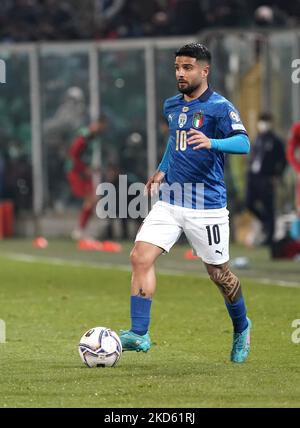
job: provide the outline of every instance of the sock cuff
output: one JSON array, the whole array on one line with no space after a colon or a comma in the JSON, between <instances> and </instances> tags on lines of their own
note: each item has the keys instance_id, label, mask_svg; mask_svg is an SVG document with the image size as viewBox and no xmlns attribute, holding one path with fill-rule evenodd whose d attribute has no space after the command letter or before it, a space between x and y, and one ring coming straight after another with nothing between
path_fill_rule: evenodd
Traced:
<instances>
[{"instance_id":1,"label":"sock cuff","mask_svg":"<svg viewBox=\"0 0 300 428\"><path fill-rule=\"evenodd\" d=\"M146 298L139 296L131 296L131 300L136 301L134 302L150 301L152 302L152 299L148 298Z\"/></svg>"},{"instance_id":2,"label":"sock cuff","mask_svg":"<svg viewBox=\"0 0 300 428\"><path fill-rule=\"evenodd\" d=\"M150 311L152 300L148 298L143 298L139 296L131 296L131 309L136 315L138 314L142 314L142 315Z\"/></svg>"},{"instance_id":3,"label":"sock cuff","mask_svg":"<svg viewBox=\"0 0 300 428\"><path fill-rule=\"evenodd\" d=\"M142 335L146 334L148 330L150 321L150 314L152 301L151 299L143 298L139 296L131 296L131 319L132 323L131 330L132 331L137 334Z\"/></svg>"}]
</instances>

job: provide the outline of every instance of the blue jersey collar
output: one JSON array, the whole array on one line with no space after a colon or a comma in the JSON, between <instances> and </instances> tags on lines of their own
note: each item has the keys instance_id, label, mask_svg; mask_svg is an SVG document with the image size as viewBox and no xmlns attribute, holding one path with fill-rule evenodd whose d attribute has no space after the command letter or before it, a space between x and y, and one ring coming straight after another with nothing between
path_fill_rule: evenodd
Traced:
<instances>
[{"instance_id":1,"label":"blue jersey collar","mask_svg":"<svg viewBox=\"0 0 300 428\"><path fill-rule=\"evenodd\" d=\"M195 101L197 100L201 102L205 102L210 98L213 93L213 91L209 85L205 92L197 99L193 100ZM183 93L180 97L183 102L184 100L184 96ZM192 102L194 101L190 101L188 102Z\"/></svg>"},{"instance_id":2,"label":"blue jersey collar","mask_svg":"<svg viewBox=\"0 0 300 428\"><path fill-rule=\"evenodd\" d=\"M198 99L200 102L206 102L210 97L213 93L213 91L210 87L209 85L207 89Z\"/></svg>"}]
</instances>

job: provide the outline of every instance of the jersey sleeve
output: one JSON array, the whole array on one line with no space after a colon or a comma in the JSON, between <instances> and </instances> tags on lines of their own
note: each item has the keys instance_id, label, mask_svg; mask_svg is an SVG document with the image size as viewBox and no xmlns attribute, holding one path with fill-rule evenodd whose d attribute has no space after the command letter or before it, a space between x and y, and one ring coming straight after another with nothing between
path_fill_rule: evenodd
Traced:
<instances>
[{"instance_id":1,"label":"jersey sleeve","mask_svg":"<svg viewBox=\"0 0 300 428\"><path fill-rule=\"evenodd\" d=\"M225 153L232 154L248 154L250 150L250 142L248 136L244 134L238 134L222 139L211 139L211 149Z\"/></svg>"},{"instance_id":2,"label":"jersey sleeve","mask_svg":"<svg viewBox=\"0 0 300 428\"><path fill-rule=\"evenodd\" d=\"M222 138L227 138L237 134L248 134L241 120L240 115L238 111L232 104L228 103L224 103L220 111L220 116L218 117L217 126L218 135Z\"/></svg>"},{"instance_id":3,"label":"jersey sleeve","mask_svg":"<svg viewBox=\"0 0 300 428\"><path fill-rule=\"evenodd\" d=\"M165 151L161 161L159 165L157 170L166 173L168 169L169 160L170 146L170 142L171 138L169 137ZM163 115L168 123L169 123L168 116L167 105L167 101L165 101L163 107Z\"/></svg>"},{"instance_id":4,"label":"jersey sleeve","mask_svg":"<svg viewBox=\"0 0 300 428\"><path fill-rule=\"evenodd\" d=\"M171 138L169 138L166 149L165 150L163 157L158 167L158 171L160 171L166 173L168 169L169 163L169 158L171 146Z\"/></svg>"}]
</instances>

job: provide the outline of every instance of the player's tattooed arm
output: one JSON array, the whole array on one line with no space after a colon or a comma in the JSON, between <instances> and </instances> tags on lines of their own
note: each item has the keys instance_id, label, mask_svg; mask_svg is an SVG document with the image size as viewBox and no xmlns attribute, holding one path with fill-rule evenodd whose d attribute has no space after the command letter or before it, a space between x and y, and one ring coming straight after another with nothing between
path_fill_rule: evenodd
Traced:
<instances>
[{"instance_id":1,"label":"player's tattooed arm","mask_svg":"<svg viewBox=\"0 0 300 428\"><path fill-rule=\"evenodd\" d=\"M157 171L153 176L151 176L145 186L145 195L149 195L153 196L158 192L160 184L161 184L165 176L165 173L161 171Z\"/></svg>"},{"instance_id":2,"label":"player's tattooed arm","mask_svg":"<svg viewBox=\"0 0 300 428\"><path fill-rule=\"evenodd\" d=\"M198 131L195 129L190 129L190 130L187 134L189 138L188 139L187 141L189 145L195 145L195 147L193 147L193 150L206 149L211 149L212 146L211 141L207 136L200 131Z\"/></svg>"}]
</instances>

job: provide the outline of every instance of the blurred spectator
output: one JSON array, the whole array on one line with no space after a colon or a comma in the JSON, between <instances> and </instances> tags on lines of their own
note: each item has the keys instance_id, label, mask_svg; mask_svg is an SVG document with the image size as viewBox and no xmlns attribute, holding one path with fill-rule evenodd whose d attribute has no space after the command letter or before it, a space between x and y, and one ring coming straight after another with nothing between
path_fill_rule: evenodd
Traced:
<instances>
[{"instance_id":1,"label":"blurred spectator","mask_svg":"<svg viewBox=\"0 0 300 428\"><path fill-rule=\"evenodd\" d=\"M246 204L248 209L252 213L261 221L265 238L264 244L271 245L273 241L275 222L275 194L276 184L283 174L286 164L285 149L283 141L277 136L273 129L273 118L271 114L267 113L263 113L259 117L257 125L258 130L258 134L252 145L249 161L249 165L247 181L247 197Z\"/></svg>"},{"instance_id":2,"label":"blurred spectator","mask_svg":"<svg viewBox=\"0 0 300 428\"><path fill-rule=\"evenodd\" d=\"M68 143L76 131L80 128L81 124L86 122L87 116L87 108L83 91L78 87L70 87L63 96L62 102L58 107L52 118L45 121L44 128L44 132L47 151L47 165L49 181L49 202L54 206L59 208L66 195L66 189L63 184L65 180L64 166L67 158Z\"/></svg>"},{"instance_id":3,"label":"blurred spectator","mask_svg":"<svg viewBox=\"0 0 300 428\"><path fill-rule=\"evenodd\" d=\"M287 150L287 158L290 164L294 170L296 174L297 179L296 184L296 208L298 217L300 218L300 121L294 124L291 130L290 137L288 141Z\"/></svg>"},{"instance_id":4,"label":"blurred spectator","mask_svg":"<svg viewBox=\"0 0 300 428\"><path fill-rule=\"evenodd\" d=\"M13 201L16 213L26 210L32 210L32 171L31 166L25 154L22 150L22 144L18 142L11 142L8 146L7 158L5 164L3 197L6 199L10 199Z\"/></svg>"},{"instance_id":5,"label":"blurred spectator","mask_svg":"<svg viewBox=\"0 0 300 428\"><path fill-rule=\"evenodd\" d=\"M273 9L269 6L260 6L255 10L254 14L255 22L258 26L272 26L274 23L274 13Z\"/></svg>"},{"instance_id":6,"label":"blurred spectator","mask_svg":"<svg viewBox=\"0 0 300 428\"><path fill-rule=\"evenodd\" d=\"M145 139L141 132L136 131L129 134L125 142L125 144L121 150L120 157L122 160L122 173L128 175L128 181L129 185L136 182L145 182L147 175L147 152Z\"/></svg>"},{"instance_id":7,"label":"blurred spectator","mask_svg":"<svg viewBox=\"0 0 300 428\"><path fill-rule=\"evenodd\" d=\"M20 42L34 40L65 40L78 39L81 35L79 29L78 21L80 18L76 13L72 2L68 1L48 0L10 0L4 4L1 14L2 32L2 39Z\"/></svg>"},{"instance_id":8,"label":"blurred spectator","mask_svg":"<svg viewBox=\"0 0 300 428\"><path fill-rule=\"evenodd\" d=\"M272 27L285 26L287 23L287 16L285 12L274 5L269 6L265 5L262 5L257 8L254 13L255 24L258 26L263 27Z\"/></svg>"},{"instance_id":9,"label":"blurred spectator","mask_svg":"<svg viewBox=\"0 0 300 428\"><path fill-rule=\"evenodd\" d=\"M214 0L213 2L210 2L210 6L205 11L205 17L206 25L210 27L241 27L251 25L251 3L245 2L241 0L227 0L226 2L218 0Z\"/></svg>"},{"instance_id":10,"label":"blurred spectator","mask_svg":"<svg viewBox=\"0 0 300 428\"><path fill-rule=\"evenodd\" d=\"M67 1L47 0L42 1L42 7L40 15L39 26L39 31L38 38L44 40L71 40L80 38L79 28L76 19L75 11L72 2Z\"/></svg>"},{"instance_id":11,"label":"blurred spectator","mask_svg":"<svg viewBox=\"0 0 300 428\"><path fill-rule=\"evenodd\" d=\"M70 147L69 154L69 159L67 165L67 176L73 195L77 198L83 200L82 208L81 209L77 228L73 232L71 237L75 240L79 240L84 237L86 228L89 221L92 216L98 199L96 195L96 188L98 184L99 172L93 168L93 150L98 138L106 131L108 124L107 118L102 115L98 120L86 128L82 128Z\"/></svg>"},{"instance_id":12,"label":"blurred spectator","mask_svg":"<svg viewBox=\"0 0 300 428\"><path fill-rule=\"evenodd\" d=\"M119 166L115 164L109 164L106 169L104 174L103 181L113 184L116 191L116 219L110 218L108 220L107 227L105 233L104 239L110 240L114 240L116 237L115 224L120 221L121 227L121 231L120 240L126 240L130 238L129 222L129 218L120 218L120 202L122 203L123 198L121 197L125 195L120 195L120 186L119 177L121 173L121 170ZM129 203L128 198L127 201Z\"/></svg>"},{"instance_id":13,"label":"blurred spectator","mask_svg":"<svg viewBox=\"0 0 300 428\"><path fill-rule=\"evenodd\" d=\"M85 121L87 112L87 108L85 100L84 94L81 88L75 86L69 88L63 96L62 102L57 109L53 117L45 122L44 129L47 135L53 140L57 140L62 134L69 133L74 133L81 125Z\"/></svg>"},{"instance_id":14,"label":"blurred spectator","mask_svg":"<svg viewBox=\"0 0 300 428\"><path fill-rule=\"evenodd\" d=\"M110 28L115 27L116 25L116 21L121 11L125 4L125 0L95 0L94 8L95 12L95 20L97 31L101 33L106 33L104 32L110 33Z\"/></svg>"},{"instance_id":15,"label":"blurred spectator","mask_svg":"<svg viewBox=\"0 0 300 428\"><path fill-rule=\"evenodd\" d=\"M35 30L38 25L40 17L40 10L39 6L35 0L13 0L9 6L7 12L7 21L9 24L9 29L10 37L15 41L35 40Z\"/></svg>"}]
</instances>

